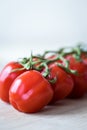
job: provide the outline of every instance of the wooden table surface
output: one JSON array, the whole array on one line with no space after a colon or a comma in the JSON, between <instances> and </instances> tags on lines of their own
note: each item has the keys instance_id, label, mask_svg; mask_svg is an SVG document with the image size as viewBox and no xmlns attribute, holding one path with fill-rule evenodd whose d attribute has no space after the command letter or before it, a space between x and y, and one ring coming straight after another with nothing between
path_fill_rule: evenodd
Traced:
<instances>
[{"instance_id":1,"label":"wooden table surface","mask_svg":"<svg viewBox=\"0 0 87 130\"><path fill-rule=\"evenodd\" d=\"M49 106L45 108L40 112L33 114L27 114L19 112L16 110L10 105L5 103L0 100L0 130L87 130L87 96L84 97L84 98L76 100L67 99L57 103L55 105L51 106Z\"/></svg>"}]
</instances>

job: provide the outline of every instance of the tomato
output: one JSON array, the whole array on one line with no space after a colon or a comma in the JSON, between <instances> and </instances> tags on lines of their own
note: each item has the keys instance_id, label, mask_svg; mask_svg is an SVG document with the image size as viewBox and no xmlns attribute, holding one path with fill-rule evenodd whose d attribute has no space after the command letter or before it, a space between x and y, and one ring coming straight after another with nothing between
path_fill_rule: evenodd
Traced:
<instances>
[{"instance_id":1,"label":"tomato","mask_svg":"<svg viewBox=\"0 0 87 130\"><path fill-rule=\"evenodd\" d=\"M66 57L69 61L70 65L69 64L70 69L76 70L78 73L78 75L71 74L72 77L74 81L74 87L72 91L69 96L69 97L74 98L79 98L83 96L86 92L87 88L87 66L83 61L79 61L75 59L73 55L69 55Z\"/></svg>"},{"instance_id":2,"label":"tomato","mask_svg":"<svg viewBox=\"0 0 87 130\"><path fill-rule=\"evenodd\" d=\"M54 91L54 95L51 102L56 102L56 101L64 99L72 90L73 88L73 81L70 75L69 75L62 69L55 64L53 64L49 67L50 71L51 74L50 74L52 78L55 78L56 76L56 82L52 84L53 89Z\"/></svg>"},{"instance_id":3,"label":"tomato","mask_svg":"<svg viewBox=\"0 0 87 130\"><path fill-rule=\"evenodd\" d=\"M82 53L81 56L82 59L85 64L87 65L87 53Z\"/></svg>"},{"instance_id":4,"label":"tomato","mask_svg":"<svg viewBox=\"0 0 87 130\"><path fill-rule=\"evenodd\" d=\"M9 102L9 90L11 85L15 78L25 71L26 70L23 70L12 72L13 69L22 68L24 67L17 62L11 62L7 64L3 69L0 74L0 96L1 100L6 101L4 102Z\"/></svg>"},{"instance_id":5,"label":"tomato","mask_svg":"<svg viewBox=\"0 0 87 130\"><path fill-rule=\"evenodd\" d=\"M57 57L56 53L55 55L50 55L52 56L47 57L47 59L52 60L56 58Z\"/></svg>"},{"instance_id":6,"label":"tomato","mask_svg":"<svg viewBox=\"0 0 87 130\"><path fill-rule=\"evenodd\" d=\"M14 108L22 112L28 113L32 113L40 111L41 109L49 103L53 96L53 91L51 86L49 82L43 77L41 73L35 70L31 70L26 72L25 72L16 78L11 87L9 92L9 96L10 102Z\"/></svg>"}]
</instances>

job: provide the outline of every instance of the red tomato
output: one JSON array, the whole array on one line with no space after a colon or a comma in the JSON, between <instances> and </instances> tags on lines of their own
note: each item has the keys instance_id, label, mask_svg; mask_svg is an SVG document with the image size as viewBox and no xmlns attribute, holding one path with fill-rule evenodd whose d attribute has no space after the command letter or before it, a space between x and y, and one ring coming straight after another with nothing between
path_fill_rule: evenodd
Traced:
<instances>
[{"instance_id":1,"label":"red tomato","mask_svg":"<svg viewBox=\"0 0 87 130\"><path fill-rule=\"evenodd\" d=\"M29 70L31 71L28 71L24 73L17 77L13 83L9 92L10 103L14 106L13 107L22 112L31 113L37 112L41 110L43 107L49 103L53 96L53 91L49 82L42 76L40 72L33 70Z\"/></svg>"},{"instance_id":2,"label":"red tomato","mask_svg":"<svg viewBox=\"0 0 87 130\"><path fill-rule=\"evenodd\" d=\"M87 53L85 54L86 53L82 53L81 57L85 65L86 64L87 66ZM86 92L87 94L87 89Z\"/></svg>"},{"instance_id":3,"label":"red tomato","mask_svg":"<svg viewBox=\"0 0 87 130\"><path fill-rule=\"evenodd\" d=\"M52 84L54 92L54 94L53 98L51 102L53 102L63 99L72 91L73 87L73 81L71 77L72 76L70 76L62 69L55 64L54 64L49 67L50 69L51 76L52 78L56 77L57 81L53 84Z\"/></svg>"},{"instance_id":4,"label":"red tomato","mask_svg":"<svg viewBox=\"0 0 87 130\"><path fill-rule=\"evenodd\" d=\"M13 69L22 68L24 67L17 62L11 62L7 64L3 69L0 74L0 97L3 101L8 102L9 102L9 90L11 85L15 78L25 71L25 70L18 71L12 72Z\"/></svg>"},{"instance_id":5,"label":"red tomato","mask_svg":"<svg viewBox=\"0 0 87 130\"><path fill-rule=\"evenodd\" d=\"M76 60L72 55L68 55L66 58L69 60L70 64L71 65L69 65L71 69L76 70L77 70L78 74L78 75L71 74L73 75L71 75L74 81L74 87L72 91L69 96L69 97L74 98L79 98L83 96L86 92L87 88L87 66L82 60L81 62Z\"/></svg>"},{"instance_id":6,"label":"red tomato","mask_svg":"<svg viewBox=\"0 0 87 130\"><path fill-rule=\"evenodd\" d=\"M87 53L82 53L81 56L82 59L85 64L87 65Z\"/></svg>"}]
</instances>

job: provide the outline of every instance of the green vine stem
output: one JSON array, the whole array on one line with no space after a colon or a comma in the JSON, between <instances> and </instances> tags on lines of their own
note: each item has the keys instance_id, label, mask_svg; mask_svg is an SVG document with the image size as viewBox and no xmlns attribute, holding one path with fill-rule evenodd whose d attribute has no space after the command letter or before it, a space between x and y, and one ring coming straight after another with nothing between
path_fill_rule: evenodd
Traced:
<instances>
[{"instance_id":1,"label":"green vine stem","mask_svg":"<svg viewBox=\"0 0 87 130\"><path fill-rule=\"evenodd\" d=\"M73 70L69 68L69 61L64 57L70 54L72 54L77 60L81 61L81 56L82 52L86 53L87 55L87 51L84 51L83 47L82 49L82 45L78 45L75 47L61 48L61 49L54 51L55 50L51 51L47 51L43 53L45 54L41 55L39 55L35 56L31 54L32 55L28 58L19 59L19 61L18 62L24 67L13 70L13 72L16 71L20 70L18 71L20 71L24 69L29 70L36 70L40 72L44 72L41 74L45 77L50 77L50 73L49 64L55 63L56 65L60 67L68 73L77 75L79 73L75 70ZM50 82L54 83L56 81L56 77L55 77L51 79L49 79L49 83ZM46 58L47 53L48 54L51 54L51 56L56 55L52 58ZM60 61L62 62L57 62Z\"/></svg>"},{"instance_id":2,"label":"green vine stem","mask_svg":"<svg viewBox=\"0 0 87 130\"><path fill-rule=\"evenodd\" d=\"M65 70L66 72L75 74L78 73L74 70L69 69L69 61L64 58L63 56L58 54L57 56L56 54L56 57L51 59L47 59L35 56L31 55L32 56L28 59L26 59L26 63L23 61L19 62L21 65L22 63L22 65L26 70L30 70L34 69L39 71L43 69L45 69L44 73L43 74L44 77L47 77L49 75L50 71L48 65L51 63L57 62L56 65L57 65ZM62 63L58 63L58 60L60 60L65 64L63 65ZM34 62L33 58L37 58L36 62L35 60ZM25 59L26 58L22 59L25 60ZM37 65L38 64L40 65Z\"/></svg>"},{"instance_id":3,"label":"green vine stem","mask_svg":"<svg viewBox=\"0 0 87 130\"><path fill-rule=\"evenodd\" d=\"M46 57L46 55L52 53L50 54L57 55L55 54L60 54L64 57L70 54L72 54L75 58L76 60L81 61L82 61L81 58L81 54L84 53L86 54L86 58L87 56L87 45L83 44L79 43L81 44L76 45L78 46L72 47L68 47L60 48L59 50L53 51L54 50L45 51L43 55L41 56Z\"/></svg>"}]
</instances>

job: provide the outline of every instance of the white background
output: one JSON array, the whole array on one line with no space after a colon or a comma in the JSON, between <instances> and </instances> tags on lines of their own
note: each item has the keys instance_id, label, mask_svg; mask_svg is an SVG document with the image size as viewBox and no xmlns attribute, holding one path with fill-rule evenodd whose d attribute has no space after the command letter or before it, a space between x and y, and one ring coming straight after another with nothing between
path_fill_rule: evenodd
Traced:
<instances>
[{"instance_id":1,"label":"white background","mask_svg":"<svg viewBox=\"0 0 87 130\"><path fill-rule=\"evenodd\" d=\"M18 57L22 57L30 55L30 52L33 51L33 53L41 53L45 50L50 49L56 49L61 46L68 45L76 44L78 42L87 42L87 0L0 0L0 55L1 59L8 60L17 59Z\"/></svg>"}]
</instances>

